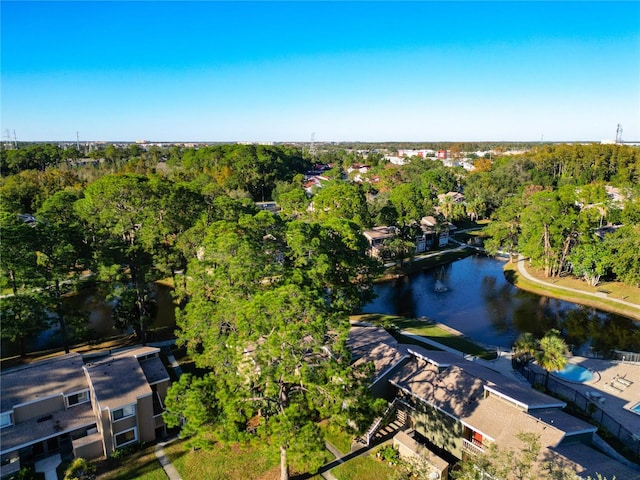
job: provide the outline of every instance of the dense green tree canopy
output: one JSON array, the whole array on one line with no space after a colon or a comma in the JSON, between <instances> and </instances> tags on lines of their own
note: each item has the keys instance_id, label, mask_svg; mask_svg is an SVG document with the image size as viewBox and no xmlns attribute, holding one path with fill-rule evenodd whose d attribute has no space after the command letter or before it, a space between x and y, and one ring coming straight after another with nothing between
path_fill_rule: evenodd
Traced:
<instances>
[{"instance_id":1,"label":"dense green tree canopy","mask_svg":"<svg viewBox=\"0 0 640 480\"><path fill-rule=\"evenodd\" d=\"M200 367L212 372L210 390L216 399L215 425L203 420L200 413L191 420L193 438L239 439L256 435L270 438L280 449L284 479L290 460L322 451L323 447L317 424L319 419L334 415L364 421L363 410L354 397L360 385L349 366L349 355L345 347L348 324L346 314L359 306L371 296L371 281L378 272L377 265L365 256L366 246L359 227L354 223L339 219L330 219L324 224L295 221L284 222L264 210L254 215L242 215L235 221L225 220L216 222L207 227L201 247L188 266L185 293L188 302L178 319L178 339L186 345ZM199 383L190 388L181 384L171 393L191 404L189 389L205 387ZM172 415L186 416L189 426L189 411L176 403Z\"/></svg>"}]
</instances>

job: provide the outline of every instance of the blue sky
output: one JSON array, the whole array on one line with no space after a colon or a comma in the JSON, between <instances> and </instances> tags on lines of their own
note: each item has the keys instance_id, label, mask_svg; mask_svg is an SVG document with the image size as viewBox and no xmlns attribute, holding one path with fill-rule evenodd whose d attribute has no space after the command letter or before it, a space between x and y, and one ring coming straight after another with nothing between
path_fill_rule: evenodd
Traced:
<instances>
[{"instance_id":1,"label":"blue sky","mask_svg":"<svg viewBox=\"0 0 640 480\"><path fill-rule=\"evenodd\" d=\"M619 122L626 141L640 140L640 2L481 2L364 2L293 2L247 1L225 2L113 1L109 2L1 1L1 125L3 137L15 130L18 140L75 140L77 131L81 140L232 141L309 141L313 132L317 141L539 141L613 140Z\"/></svg>"}]
</instances>

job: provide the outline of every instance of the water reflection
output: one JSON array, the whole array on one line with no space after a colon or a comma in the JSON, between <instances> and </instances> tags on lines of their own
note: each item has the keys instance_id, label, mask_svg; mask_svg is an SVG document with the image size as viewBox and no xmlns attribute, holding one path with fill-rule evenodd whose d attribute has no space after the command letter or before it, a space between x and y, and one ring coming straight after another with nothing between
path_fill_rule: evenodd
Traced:
<instances>
[{"instance_id":1,"label":"water reflection","mask_svg":"<svg viewBox=\"0 0 640 480\"><path fill-rule=\"evenodd\" d=\"M106 293L101 289L93 287L84 289L75 294L67 296L64 299L69 340L71 344L89 341L99 341L116 335L133 333L133 329L129 327L123 330L116 327L113 317L114 301L107 301L105 297ZM149 327L153 328L168 327L172 331L175 327L175 307L171 293L173 289L161 283L156 283L155 288L155 296L157 304L155 315ZM45 349L62 347L64 344L59 325L56 320L52 317L51 327L38 335L27 339L26 344L27 351L31 352ZM13 345L3 340L2 345L3 356L19 355L18 345Z\"/></svg>"},{"instance_id":2,"label":"water reflection","mask_svg":"<svg viewBox=\"0 0 640 480\"><path fill-rule=\"evenodd\" d=\"M502 261L479 256L472 256L445 266L421 272L390 282L377 285L374 289L379 296L363 309L363 313L379 313L417 317L424 316L453 327L468 336L486 344L509 348L519 333L526 331L541 336L552 328L557 328L564 332L568 344L573 345L575 351L592 348L599 351L614 349L640 351L640 328L631 319L566 302L525 292L517 289L505 279Z\"/></svg>"}]
</instances>

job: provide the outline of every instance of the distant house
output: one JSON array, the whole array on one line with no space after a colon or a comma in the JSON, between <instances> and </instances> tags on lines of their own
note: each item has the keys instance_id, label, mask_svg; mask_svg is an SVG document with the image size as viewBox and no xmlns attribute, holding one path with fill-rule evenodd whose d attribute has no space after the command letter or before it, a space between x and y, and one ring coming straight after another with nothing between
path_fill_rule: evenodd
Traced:
<instances>
[{"instance_id":1,"label":"distant house","mask_svg":"<svg viewBox=\"0 0 640 480\"><path fill-rule=\"evenodd\" d=\"M159 356L159 348L139 347L85 361L77 352L41 361L2 372L0 450L0 475L4 476L18 471L21 467L55 454L60 454L62 459L77 457L92 458L109 456L116 449L133 443L150 442L165 435L166 428L162 416L170 378Z\"/></svg>"},{"instance_id":2,"label":"distant house","mask_svg":"<svg viewBox=\"0 0 640 480\"><path fill-rule=\"evenodd\" d=\"M421 219L419 225L418 232L412 240L415 244L415 253L422 253L432 248L436 243L438 247L443 247L448 245L450 232L458 228L450 222L439 222L434 216L426 216ZM365 230L363 233L369 244L368 255L374 258L386 259L390 257L389 244L399 233L397 227L393 226L377 226L369 230Z\"/></svg>"},{"instance_id":3,"label":"distant house","mask_svg":"<svg viewBox=\"0 0 640 480\"><path fill-rule=\"evenodd\" d=\"M449 244L450 233L458 228L450 222L443 222L439 221L433 216L424 216L420 222L420 226L425 236L425 240L427 247L430 241L432 244L437 238L438 247L443 247Z\"/></svg>"},{"instance_id":4,"label":"distant house","mask_svg":"<svg viewBox=\"0 0 640 480\"><path fill-rule=\"evenodd\" d=\"M26 224L31 226L35 226L37 222L37 221L36 217L30 214L19 214L18 217L21 220Z\"/></svg>"},{"instance_id":5,"label":"distant house","mask_svg":"<svg viewBox=\"0 0 640 480\"><path fill-rule=\"evenodd\" d=\"M407 157L405 158L416 157L423 158L432 157L436 154L435 150L429 149L400 149L397 153L398 157Z\"/></svg>"},{"instance_id":6,"label":"distant house","mask_svg":"<svg viewBox=\"0 0 640 480\"><path fill-rule=\"evenodd\" d=\"M599 228L595 229L594 233L600 240L604 240L607 235L614 233L621 227L624 225L606 225Z\"/></svg>"},{"instance_id":7,"label":"distant house","mask_svg":"<svg viewBox=\"0 0 640 480\"><path fill-rule=\"evenodd\" d=\"M629 193L622 190L622 189L608 185L606 184L605 189L608 199L614 204L621 206L625 200L629 199Z\"/></svg>"},{"instance_id":8,"label":"distant house","mask_svg":"<svg viewBox=\"0 0 640 480\"><path fill-rule=\"evenodd\" d=\"M384 259L389 257L388 246L389 242L395 238L398 233L396 227L390 226L378 226L369 230L365 230L363 234L369 243L369 247L367 252L371 257L376 258Z\"/></svg>"},{"instance_id":9,"label":"distant house","mask_svg":"<svg viewBox=\"0 0 640 480\"><path fill-rule=\"evenodd\" d=\"M392 156L386 155L384 158L392 164L401 166L406 164L410 162L409 161L406 157L396 156Z\"/></svg>"},{"instance_id":10,"label":"distant house","mask_svg":"<svg viewBox=\"0 0 640 480\"><path fill-rule=\"evenodd\" d=\"M314 191L323 186L322 183L324 182L328 182L329 178L320 175L316 175L308 178L305 183L303 187L308 195L313 195Z\"/></svg>"},{"instance_id":11,"label":"distant house","mask_svg":"<svg viewBox=\"0 0 640 480\"><path fill-rule=\"evenodd\" d=\"M269 211L273 213L277 213L281 210L280 209L279 205L275 202L271 201L267 201L263 202L255 202L257 207L261 210L264 210Z\"/></svg>"},{"instance_id":12,"label":"distant house","mask_svg":"<svg viewBox=\"0 0 640 480\"><path fill-rule=\"evenodd\" d=\"M447 198L450 198L454 204L455 203L459 204L465 202L465 195L459 192L448 192L444 194L439 194L438 197L439 202L441 203L447 200Z\"/></svg>"},{"instance_id":13,"label":"distant house","mask_svg":"<svg viewBox=\"0 0 640 480\"><path fill-rule=\"evenodd\" d=\"M371 166L367 165L357 164L357 163L347 168L347 173L351 173L355 171L359 172L360 173L367 173L371 168Z\"/></svg>"}]
</instances>

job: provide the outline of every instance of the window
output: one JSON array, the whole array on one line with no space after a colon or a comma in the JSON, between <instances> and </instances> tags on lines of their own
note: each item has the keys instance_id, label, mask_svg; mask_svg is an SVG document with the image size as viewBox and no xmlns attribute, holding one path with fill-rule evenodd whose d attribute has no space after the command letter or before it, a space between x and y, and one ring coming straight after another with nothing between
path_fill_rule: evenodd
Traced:
<instances>
[{"instance_id":1,"label":"window","mask_svg":"<svg viewBox=\"0 0 640 480\"><path fill-rule=\"evenodd\" d=\"M89 401L89 397L88 390L83 391L69 395L64 398L66 398L67 406L69 407Z\"/></svg>"},{"instance_id":2,"label":"window","mask_svg":"<svg viewBox=\"0 0 640 480\"><path fill-rule=\"evenodd\" d=\"M7 412L0 414L0 428L8 427L9 426L13 425L13 423L12 412Z\"/></svg>"},{"instance_id":3,"label":"window","mask_svg":"<svg viewBox=\"0 0 640 480\"><path fill-rule=\"evenodd\" d=\"M132 404L112 411L112 417L113 421L115 421L135 415L135 405Z\"/></svg>"},{"instance_id":4,"label":"window","mask_svg":"<svg viewBox=\"0 0 640 480\"><path fill-rule=\"evenodd\" d=\"M134 426L134 428L120 433L114 436L115 442L115 447L118 448L133 442L137 441L137 430Z\"/></svg>"}]
</instances>

